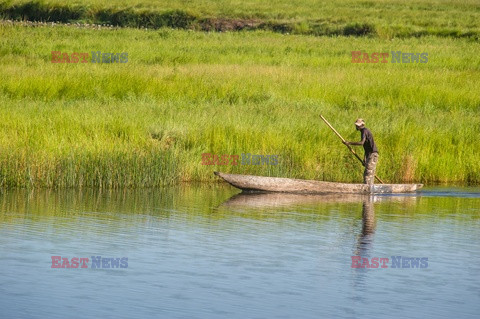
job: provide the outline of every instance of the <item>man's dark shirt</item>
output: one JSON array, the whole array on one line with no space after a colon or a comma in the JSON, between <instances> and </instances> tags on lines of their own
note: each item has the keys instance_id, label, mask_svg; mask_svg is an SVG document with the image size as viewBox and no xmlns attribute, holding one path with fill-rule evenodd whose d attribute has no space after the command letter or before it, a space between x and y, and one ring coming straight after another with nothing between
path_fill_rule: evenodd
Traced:
<instances>
[{"instance_id":1,"label":"man's dark shirt","mask_svg":"<svg viewBox=\"0 0 480 319\"><path fill-rule=\"evenodd\" d=\"M368 157L371 153L378 152L373 136L370 130L364 127L361 131L361 140L363 140L365 136L365 141L363 145L365 153L365 157Z\"/></svg>"}]
</instances>

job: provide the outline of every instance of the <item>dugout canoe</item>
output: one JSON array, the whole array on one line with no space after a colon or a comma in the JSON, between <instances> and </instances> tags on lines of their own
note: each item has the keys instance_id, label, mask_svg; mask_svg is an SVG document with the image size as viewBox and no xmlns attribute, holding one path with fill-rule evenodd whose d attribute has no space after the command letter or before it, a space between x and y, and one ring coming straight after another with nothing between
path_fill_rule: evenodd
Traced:
<instances>
[{"instance_id":1,"label":"dugout canoe","mask_svg":"<svg viewBox=\"0 0 480 319\"><path fill-rule=\"evenodd\" d=\"M423 187L423 184L376 184L372 185L328 182L312 180L308 180L274 177L269 177L249 175L229 174L218 172L213 173L221 178L231 185L244 191L271 192L278 192L302 194L333 194L337 193L352 194L377 194L400 193L411 193L416 191Z\"/></svg>"}]
</instances>

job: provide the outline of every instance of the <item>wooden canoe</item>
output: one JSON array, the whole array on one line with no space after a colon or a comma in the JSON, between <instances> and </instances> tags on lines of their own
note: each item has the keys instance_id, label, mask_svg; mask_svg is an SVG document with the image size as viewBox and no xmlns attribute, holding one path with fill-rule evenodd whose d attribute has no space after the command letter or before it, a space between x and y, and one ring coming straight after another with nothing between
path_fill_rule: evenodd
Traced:
<instances>
[{"instance_id":1,"label":"wooden canoe","mask_svg":"<svg viewBox=\"0 0 480 319\"><path fill-rule=\"evenodd\" d=\"M332 194L336 193L355 194L368 194L409 193L414 192L423 187L423 184L376 184L372 185L329 182L275 177L269 177L249 175L228 174L219 172L214 172L214 174L220 177L233 186L244 191L279 192L305 194Z\"/></svg>"}]
</instances>

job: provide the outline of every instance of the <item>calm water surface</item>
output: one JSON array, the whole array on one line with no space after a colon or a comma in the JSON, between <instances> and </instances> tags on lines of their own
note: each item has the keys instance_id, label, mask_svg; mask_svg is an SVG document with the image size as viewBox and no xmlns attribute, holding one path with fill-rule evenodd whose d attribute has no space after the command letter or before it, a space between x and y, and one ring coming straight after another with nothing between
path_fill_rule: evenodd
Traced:
<instances>
[{"instance_id":1,"label":"calm water surface","mask_svg":"<svg viewBox=\"0 0 480 319\"><path fill-rule=\"evenodd\" d=\"M189 186L163 190L119 191L3 191L0 196L0 318L207 318L480 318L480 188L429 188L417 196L378 196L374 197L346 196L238 195L231 187L216 186L208 188ZM84 268L57 269L52 267L51 256L128 258L128 268L100 269ZM352 256L390 258L394 256L428 258L428 268L392 268L392 261L387 263L388 268L366 269L352 268Z\"/></svg>"}]
</instances>

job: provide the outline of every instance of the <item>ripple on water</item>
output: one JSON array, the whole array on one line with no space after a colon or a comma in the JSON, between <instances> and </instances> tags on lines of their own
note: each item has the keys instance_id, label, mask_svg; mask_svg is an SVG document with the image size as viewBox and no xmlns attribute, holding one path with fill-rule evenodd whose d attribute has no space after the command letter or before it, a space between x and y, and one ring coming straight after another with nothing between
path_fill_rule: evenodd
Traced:
<instances>
[{"instance_id":1,"label":"ripple on water","mask_svg":"<svg viewBox=\"0 0 480 319\"><path fill-rule=\"evenodd\" d=\"M480 242L480 200L472 189L454 190L427 189L418 196L377 196L371 200L356 197L234 196L230 188L197 189L187 187L167 190L97 193L93 191L82 193L69 191L3 194L0 216L0 241L2 266L0 270L0 317L61 318L71 314L93 313L97 316L128 318L164 317L169 318L250 318L388 317L393 314L405 317L474 318L480 309L480 290L477 279L480 268L480 258L477 253ZM129 257L128 269L51 269L51 255L87 257ZM425 269L351 269L351 256L357 254L369 257L429 257L429 267Z\"/></svg>"}]
</instances>

